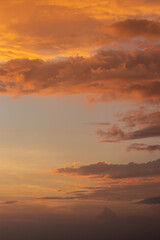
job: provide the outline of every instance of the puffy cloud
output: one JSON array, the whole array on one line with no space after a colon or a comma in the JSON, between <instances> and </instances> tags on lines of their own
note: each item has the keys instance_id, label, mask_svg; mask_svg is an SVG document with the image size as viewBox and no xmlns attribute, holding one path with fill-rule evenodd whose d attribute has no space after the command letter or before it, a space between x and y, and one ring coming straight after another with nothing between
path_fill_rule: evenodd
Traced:
<instances>
[{"instance_id":1,"label":"puffy cloud","mask_svg":"<svg viewBox=\"0 0 160 240\"><path fill-rule=\"evenodd\" d=\"M73 168L75 166L81 165L81 162L73 162L72 164Z\"/></svg>"},{"instance_id":2,"label":"puffy cloud","mask_svg":"<svg viewBox=\"0 0 160 240\"><path fill-rule=\"evenodd\" d=\"M136 143L131 145L127 148L128 151L132 150L141 151L145 151L149 152L160 151L160 145L159 144L155 145L140 144Z\"/></svg>"},{"instance_id":3,"label":"puffy cloud","mask_svg":"<svg viewBox=\"0 0 160 240\"><path fill-rule=\"evenodd\" d=\"M152 177L156 176L160 176L160 159L154 161L145 163L133 163L133 162L126 164L110 164L106 162L98 162L94 164L87 165L78 167L77 168L71 167L67 167L49 170L53 173L56 173L71 176L88 176L105 177L113 179L130 178Z\"/></svg>"},{"instance_id":4,"label":"puffy cloud","mask_svg":"<svg viewBox=\"0 0 160 240\"><path fill-rule=\"evenodd\" d=\"M160 75L160 50L156 49L147 49L149 50L131 52L121 51L102 51L92 57L88 58L78 57L56 62L50 61L45 62L38 59L32 60L26 59L12 60L6 63L0 65L0 90L1 94L6 94L14 96L27 95L27 94L34 95L80 94L86 93L91 94L108 95L112 99L136 98L137 99L159 99L160 83L159 79Z\"/></svg>"}]
</instances>

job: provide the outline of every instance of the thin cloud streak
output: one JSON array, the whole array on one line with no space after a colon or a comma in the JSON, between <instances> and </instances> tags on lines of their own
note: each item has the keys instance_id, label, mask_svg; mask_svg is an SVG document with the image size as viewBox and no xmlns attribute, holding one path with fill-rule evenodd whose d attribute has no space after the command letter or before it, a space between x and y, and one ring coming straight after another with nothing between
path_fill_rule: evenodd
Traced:
<instances>
[{"instance_id":1,"label":"thin cloud streak","mask_svg":"<svg viewBox=\"0 0 160 240\"><path fill-rule=\"evenodd\" d=\"M138 151L142 151L151 152L160 151L160 145L156 144L158 145L153 145L141 144L135 143L127 147L127 151L133 151L131 150Z\"/></svg>"},{"instance_id":2,"label":"thin cloud streak","mask_svg":"<svg viewBox=\"0 0 160 240\"><path fill-rule=\"evenodd\" d=\"M136 203L141 204L148 204L151 205L149 204L153 205L156 204L160 204L160 196L155 197L149 198L148 198L140 201Z\"/></svg>"}]
</instances>

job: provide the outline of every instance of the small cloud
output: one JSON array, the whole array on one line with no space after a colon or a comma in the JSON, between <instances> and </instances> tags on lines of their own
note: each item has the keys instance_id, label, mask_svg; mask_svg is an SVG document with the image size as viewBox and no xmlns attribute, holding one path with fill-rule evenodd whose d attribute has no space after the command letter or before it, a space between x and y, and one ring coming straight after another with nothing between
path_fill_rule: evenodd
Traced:
<instances>
[{"instance_id":1,"label":"small cloud","mask_svg":"<svg viewBox=\"0 0 160 240\"><path fill-rule=\"evenodd\" d=\"M107 126L111 124L112 123L108 122L98 122L93 124L96 124L94 125Z\"/></svg>"},{"instance_id":2,"label":"small cloud","mask_svg":"<svg viewBox=\"0 0 160 240\"><path fill-rule=\"evenodd\" d=\"M10 205L20 203L19 201L6 201L1 203L3 205Z\"/></svg>"},{"instance_id":3,"label":"small cloud","mask_svg":"<svg viewBox=\"0 0 160 240\"><path fill-rule=\"evenodd\" d=\"M160 196L155 197L149 198L148 198L140 201L136 203L141 204L160 204Z\"/></svg>"},{"instance_id":4,"label":"small cloud","mask_svg":"<svg viewBox=\"0 0 160 240\"><path fill-rule=\"evenodd\" d=\"M73 167L81 165L81 162L73 162L72 164L72 168Z\"/></svg>"},{"instance_id":5,"label":"small cloud","mask_svg":"<svg viewBox=\"0 0 160 240\"><path fill-rule=\"evenodd\" d=\"M136 151L144 151L149 152L160 151L160 145L154 145L140 144L136 143L131 145L127 148L127 151L135 150Z\"/></svg>"}]
</instances>

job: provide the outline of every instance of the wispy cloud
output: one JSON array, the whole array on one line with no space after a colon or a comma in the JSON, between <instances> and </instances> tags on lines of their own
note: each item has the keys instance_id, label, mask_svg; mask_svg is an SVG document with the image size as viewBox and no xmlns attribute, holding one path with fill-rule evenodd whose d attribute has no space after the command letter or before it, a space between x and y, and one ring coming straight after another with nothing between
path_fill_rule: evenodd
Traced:
<instances>
[{"instance_id":1,"label":"wispy cloud","mask_svg":"<svg viewBox=\"0 0 160 240\"><path fill-rule=\"evenodd\" d=\"M20 203L19 201L4 201L6 202L1 202L0 204L5 205L10 205Z\"/></svg>"},{"instance_id":2,"label":"wispy cloud","mask_svg":"<svg viewBox=\"0 0 160 240\"><path fill-rule=\"evenodd\" d=\"M144 151L149 152L160 151L160 145L156 144L158 145L153 145L141 144L135 143L133 144L128 147L127 148L128 151L134 150L137 151Z\"/></svg>"},{"instance_id":3,"label":"wispy cloud","mask_svg":"<svg viewBox=\"0 0 160 240\"><path fill-rule=\"evenodd\" d=\"M124 140L124 141L129 140L141 139L148 138L159 137L160 135L160 112L155 112L147 113L142 110L137 110L139 111L133 111L129 112L121 117L119 121L120 122L124 124L124 126L123 127L116 123L106 130L100 129L97 132L98 135L102 137L102 141L105 142L115 141L116 142ZM158 149L158 145L156 145L156 149L154 146L146 148L148 151L154 150ZM145 148L143 149L141 145L141 150L146 150L145 149ZM138 150L138 144L136 149ZM140 151L140 146L139 145L139 149ZM134 147L136 146L131 146ZM127 148L130 149L132 148Z\"/></svg>"}]
</instances>

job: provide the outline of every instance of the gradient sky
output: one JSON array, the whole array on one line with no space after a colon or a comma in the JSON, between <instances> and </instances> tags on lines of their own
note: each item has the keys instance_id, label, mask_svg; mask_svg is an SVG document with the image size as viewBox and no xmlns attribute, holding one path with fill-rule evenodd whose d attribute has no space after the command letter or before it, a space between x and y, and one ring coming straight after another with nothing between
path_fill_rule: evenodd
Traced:
<instances>
[{"instance_id":1,"label":"gradient sky","mask_svg":"<svg viewBox=\"0 0 160 240\"><path fill-rule=\"evenodd\" d=\"M160 33L160 4L158 0L137 0L133 1L121 0L21 0L1 0L0 17L0 167L0 237L5 240L54 239L58 240L69 239L110 239L116 240L149 239L158 240L160 235L160 161L159 157L160 149Z\"/></svg>"}]
</instances>

